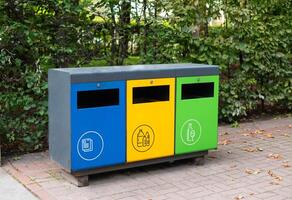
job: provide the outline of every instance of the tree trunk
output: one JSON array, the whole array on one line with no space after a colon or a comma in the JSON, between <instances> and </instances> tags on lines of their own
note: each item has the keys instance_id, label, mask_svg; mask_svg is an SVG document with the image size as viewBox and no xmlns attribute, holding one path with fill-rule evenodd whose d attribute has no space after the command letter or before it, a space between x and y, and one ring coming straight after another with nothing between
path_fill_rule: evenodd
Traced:
<instances>
[{"instance_id":1,"label":"tree trunk","mask_svg":"<svg viewBox=\"0 0 292 200\"><path fill-rule=\"evenodd\" d=\"M131 6L131 2L127 0L123 0L122 5L121 3L120 20L120 28L121 26L119 37L120 35L119 46L119 53L118 64L121 65L123 64L125 57L126 59L128 55L129 41L129 28L130 24Z\"/></svg>"},{"instance_id":2,"label":"tree trunk","mask_svg":"<svg viewBox=\"0 0 292 200\"><path fill-rule=\"evenodd\" d=\"M157 48L158 50L157 45L157 33L156 35L155 31L154 29L153 36L153 61L156 62L158 61L156 61L157 57ZM156 22L157 20L157 13L158 5L157 0L154 5L154 18Z\"/></svg>"},{"instance_id":3,"label":"tree trunk","mask_svg":"<svg viewBox=\"0 0 292 200\"><path fill-rule=\"evenodd\" d=\"M116 22L115 17L114 6L111 2L110 6L111 16L110 30L111 40L111 58L109 62L110 62L110 65L112 65L116 64L116 50L117 52L116 43L116 39L115 35L116 29Z\"/></svg>"},{"instance_id":4,"label":"tree trunk","mask_svg":"<svg viewBox=\"0 0 292 200\"><path fill-rule=\"evenodd\" d=\"M143 57L144 55L143 63L145 63L145 59L147 54L147 37L148 33L147 26L147 18L146 14L147 4L147 0L143 0L143 12L144 24L143 39L144 37L143 46Z\"/></svg>"}]
</instances>

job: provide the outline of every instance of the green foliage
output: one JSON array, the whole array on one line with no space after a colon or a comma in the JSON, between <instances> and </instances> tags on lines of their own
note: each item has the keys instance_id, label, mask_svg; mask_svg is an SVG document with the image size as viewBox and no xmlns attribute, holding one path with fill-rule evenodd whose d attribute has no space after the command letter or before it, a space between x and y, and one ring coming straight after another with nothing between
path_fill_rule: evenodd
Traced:
<instances>
[{"instance_id":1,"label":"green foliage","mask_svg":"<svg viewBox=\"0 0 292 200\"><path fill-rule=\"evenodd\" d=\"M50 0L44 1L20 0L16 1L0 0L0 140L6 152L19 151L32 151L41 149L46 147L47 124L47 86L46 79L48 67L69 67L137 64L144 63L171 63L186 62L216 64L220 66L220 108L219 112L221 120L231 122L237 121L255 111L265 112L267 108L281 109L291 113L292 106L292 2L284 0L266 0L262 1L252 0L232 0L218 1L204 0L200 1L194 0L187 1L183 0L140 0L76 0L72 1ZM221 16L225 18L224 22L211 25L212 20Z\"/></svg>"},{"instance_id":2,"label":"green foliage","mask_svg":"<svg viewBox=\"0 0 292 200\"><path fill-rule=\"evenodd\" d=\"M0 96L0 139L5 150L11 152L20 151L24 152L42 149L46 146L46 138L48 118L47 115L47 83L43 76L46 75L39 71L26 71L16 78L6 77L2 77L0 84L1 91ZM15 145L17 145L17 149L15 149Z\"/></svg>"}]
</instances>

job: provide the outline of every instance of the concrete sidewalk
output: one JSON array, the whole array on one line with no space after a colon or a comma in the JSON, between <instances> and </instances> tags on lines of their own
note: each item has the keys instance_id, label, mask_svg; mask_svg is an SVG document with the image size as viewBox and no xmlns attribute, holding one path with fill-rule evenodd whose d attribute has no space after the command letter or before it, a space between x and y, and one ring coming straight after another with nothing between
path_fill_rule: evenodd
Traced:
<instances>
[{"instance_id":1,"label":"concrete sidewalk","mask_svg":"<svg viewBox=\"0 0 292 200\"><path fill-rule=\"evenodd\" d=\"M0 199L3 200L19 200L17 199L26 200L34 200L38 199L25 188L22 184L17 181L12 177L8 174L0 167Z\"/></svg>"},{"instance_id":2,"label":"concrete sidewalk","mask_svg":"<svg viewBox=\"0 0 292 200\"><path fill-rule=\"evenodd\" d=\"M61 176L62 170L53 162L49 160L47 152L23 155L19 160L11 159L5 162L4 169L17 179L41 199L47 199L51 200L58 199L62 200L77 199L87 200L104 199L154 199L176 199L229 200L292 200L292 118L287 118L263 120L241 124L237 129L229 126L220 126L219 131L219 143L218 150L210 152L204 166L196 166L189 160L182 161L169 164L162 164L90 176L90 183L88 187L79 188L71 184Z\"/></svg>"}]
</instances>

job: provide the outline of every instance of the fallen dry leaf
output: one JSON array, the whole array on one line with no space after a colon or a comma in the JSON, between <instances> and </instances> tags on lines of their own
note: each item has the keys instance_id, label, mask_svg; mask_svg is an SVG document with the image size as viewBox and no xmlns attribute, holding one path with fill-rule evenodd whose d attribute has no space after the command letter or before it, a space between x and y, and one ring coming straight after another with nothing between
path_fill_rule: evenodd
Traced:
<instances>
[{"instance_id":1,"label":"fallen dry leaf","mask_svg":"<svg viewBox=\"0 0 292 200\"><path fill-rule=\"evenodd\" d=\"M244 199L244 196L243 195L239 195L235 197L234 200L240 200Z\"/></svg>"},{"instance_id":2,"label":"fallen dry leaf","mask_svg":"<svg viewBox=\"0 0 292 200\"><path fill-rule=\"evenodd\" d=\"M252 195L251 196L255 194L256 193L251 193L248 195Z\"/></svg>"},{"instance_id":3,"label":"fallen dry leaf","mask_svg":"<svg viewBox=\"0 0 292 200\"><path fill-rule=\"evenodd\" d=\"M258 130L257 130L253 133L257 134L261 134L265 131L262 129Z\"/></svg>"},{"instance_id":4,"label":"fallen dry leaf","mask_svg":"<svg viewBox=\"0 0 292 200\"><path fill-rule=\"evenodd\" d=\"M267 156L267 158L271 159L278 160L282 159L282 156L280 154L276 154L272 153Z\"/></svg>"},{"instance_id":5,"label":"fallen dry leaf","mask_svg":"<svg viewBox=\"0 0 292 200\"><path fill-rule=\"evenodd\" d=\"M278 176L274 178L276 179L274 180L282 181L284 179L280 176Z\"/></svg>"},{"instance_id":6,"label":"fallen dry leaf","mask_svg":"<svg viewBox=\"0 0 292 200\"><path fill-rule=\"evenodd\" d=\"M277 175L273 172L270 170L268 170L268 174L272 177L275 178L273 179L277 181L281 181L284 179L282 177Z\"/></svg>"},{"instance_id":7,"label":"fallen dry leaf","mask_svg":"<svg viewBox=\"0 0 292 200\"><path fill-rule=\"evenodd\" d=\"M253 132L248 132L250 133L244 133L240 135L247 137L248 136L255 137L257 135Z\"/></svg>"},{"instance_id":8,"label":"fallen dry leaf","mask_svg":"<svg viewBox=\"0 0 292 200\"><path fill-rule=\"evenodd\" d=\"M273 133L265 133L262 135L268 138L273 138L275 137L271 134Z\"/></svg>"},{"instance_id":9,"label":"fallen dry leaf","mask_svg":"<svg viewBox=\"0 0 292 200\"><path fill-rule=\"evenodd\" d=\"M234 168L238 166L237 165L231 165L230 168Z\"/></svg>"},{"instance_id":10,"label":"fallen dry leaf","mask_svg":"<svg viewBox=\"0 0 292 200\"><path fill-rule=\"evenodd\" d=\"M228 154L232 154L232 151L227 151Z\"/></svg>"},{"instance_id":11,"label":"fallen dry leaf","mask_svg":"<svg viewBox=\"0 0 292 200\"><path fill-rule=\"evenodd\" d=\"M252 147L246 147L241 150L243 150L247 152L252 152L263 151L263 149L259 147L254 147L256 148Z\"/></svg>"},{"instance_id":12,"label":"fallen dry leaf","mask_svg":"<svg viewBox=\"0 0 292 200\"><path fill-rule=\"evenodd\" d=\"M254 174L255 175L260 173L262 171L259 169L255 169L255 170L247 168L245 169L245 173L250 174Z\"/></svg>"},{"instance_id":13,"label":"fallen dry leaf","mask_svg":"<svg viewBox=\"0 0 292 200\"><path fill-rule=\"evenodd\" d=\"M251 169L246 168L245 171L245 173L249 174L253 174L254 171Z\"/></svg>"},{"instance_id":14,"label":"fallen dry leaf","mask_svg":"<svg viewBox=\"0 0 292 200\"><path fill-rule=\"evenodd\" d=\"M292 166L290 165L289 165L288 161L283 161L282 165L284 168L288 168Z\"/></svg>"},{"instance_id":15,"label":"fallen dry leaf","mask_svg":"<svg viewBox=\"0 0 292 200\"><path fill-rule=\"evenodd\" d=\"M252 147L247 147L242 149L245 151L248 152L253 152L257 151L257 149Z\"/></svg>"},{"instance_id":16,"label":"fallen dry leaf","mask_svg":"<svg viewBox=\"0 0 292 200\"><path fill-rule=\"evenodd\" d=\"M292 128L292 124L289 124L288 127L291 128Z\"/></svg>"},{"instance_id":17,"label":"fallen dry leaf","mask_svg":"<svg viewBox=\"0 0 292 200\"><path fill-rule=\"evenodd\" d=\"M261 173L261 170L257 169L255 170L254 170L253 174L255 175Z\"/></svg>"},{"instance_id":18,"label":"fallen dry leaf","mask_svg":"<svg viewBox=\"0 0 292 200\"><path fill-rule=\"evenodd\" d=\"M286 133L281 134L286 137L291 137Z\"/></svg>"},{"instance_id":19,"label":"fallen dry leaf","mask_svg":"<svg viewBox=\"0 0 292 200\"><path fill-rule=\"evenodd\" d=\"M281 165L285 168L287 168L291 167L288 163L284 163Z\"/></svg>"},{"instance_id":20,"label":"fallen dry leaf","mask_svg":"<svg viewBox=\"0 0 292 200\"><path fill-rule=\"evenodd\" d=\"M231 140L227 139L223 139L225 140L219 142L220 145L227 145L231 143Z\"/></svg>"},{"instance_id":21,"label":"fallen dry leaf","mask_svg":"<svg viewBox=\"0 0 292 200\"><path fill-rule=\"evenodd\" d=\"M255 137L259 135L263 136L267 138L274 138L273 134L271 133L265 132L265 130L261 129L257 130L253 131L255 132L245 133L241 134L244 136L248 136Z\"/></svg>"}]
</instances>

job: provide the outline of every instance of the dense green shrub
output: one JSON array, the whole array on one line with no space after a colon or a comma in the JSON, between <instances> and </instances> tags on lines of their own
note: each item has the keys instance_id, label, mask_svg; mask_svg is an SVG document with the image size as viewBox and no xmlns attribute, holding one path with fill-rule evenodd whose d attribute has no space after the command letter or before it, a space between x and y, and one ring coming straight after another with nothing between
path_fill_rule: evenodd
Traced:
<instances>
[{"instance_id":1,"label":"dense green shrub","mask_svg":"<svg viewBox=\"0 0 292 200\"><path fill-rule=\"evenodd\" d=\"M8 151L13 152L22 151L22 152L38 150L46 147L47 127L48 120L47 113L47 83L44 77L46 75L40 71L27 71L22 73L17 77L5 77L1 76L0 89L1 89L0 98L0 138L2 145L6 152Z\"/></svg>"}]
</instances>

